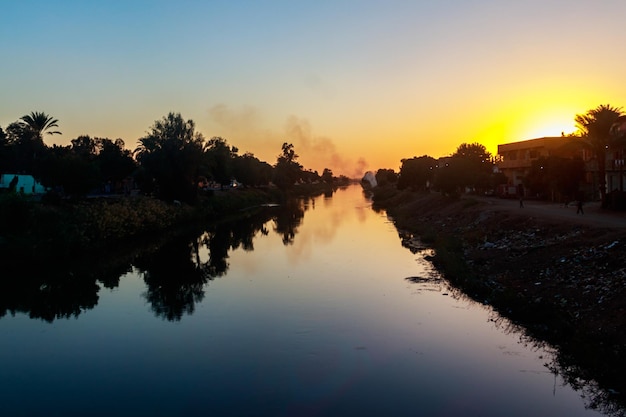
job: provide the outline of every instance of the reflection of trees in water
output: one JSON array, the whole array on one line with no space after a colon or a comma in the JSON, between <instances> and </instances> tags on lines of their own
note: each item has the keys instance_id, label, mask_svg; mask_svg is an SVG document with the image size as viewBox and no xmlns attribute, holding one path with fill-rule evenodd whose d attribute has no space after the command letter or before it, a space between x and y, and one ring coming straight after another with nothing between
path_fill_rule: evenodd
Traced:
<instances>
[{"instance_id":1,"label":"reflection of trees in water","mask_svg":"<svg viewBox=\"0 0 626 417\"><path fill-rule=\"evenodd\" d=\"M69 265L66 261L59 264L50 261L39 263L30 263L14 265L6 269L17 270L11 274L5 270L0 281L0 318L7 314L26 313L32 318L51 322L56 319L76 317L86 310L94 308L97 304L99 297L100 281L106 288L113 288L118 285L120 276L130 270L130 263L128 259L114 262L106 262L95 256L84 256Z\"/></svg>"},{"instance_id":2,"label":"reflection of trees in water","mask_svg":"<svg viewBox=\"0 0 626 417\"><path fill-rule=\"evenodd\" d=\"M270 208L246 213L240 218L226 222L219 222L208 226L202 234L182 236L169 241L155 252L139 258L135 262L135 266L143 273L145 282L148 288L144 295L151 305L156 315L169 320L180 320L184 314L193 314L196 304L204 299L204 287L211 279L225 275L229 267L228 259L229 251L241 248L246 251L254 251L254 237L260 234L264 236L269 233L266 227L267 222L271 217L274 222L274 231L280 235L285 245L293 243L297 230L303 219L307 200L291 200L280 207Z\"/></svg>"},{"instance_id":3,"label":"reflection of trees in water","mask_svg":"<svg viewBox=\"0 0 626 417\"><path fill-rule=\"evenodd\" d=\"M204 286L212 279L225 275L229 267L228 258L229 251L240 247L248 252L254 249L253 239L260 232L263 236L268 234L265 224L272 214L268 209L247 214L243 217L232 221L217 223L209 226L200 234L182 236L170 240L155 252L138 258L134 264L143 274L144 280L148 288L144 295L157 316L170 320L180 320L184 314L193 314L196 303L202 301L205 295Z\"/></svg>"},{"instance_id":4,"label":"reflection of trees in water","mask_svg":"<svg viewBox=\"0 0 626 417\"><path fill-rule=\"evenodd\" d=\"M60 318L76 317L84 310L91 309L97 304L99 287L91 277L74 276L71 272L45 273L39 275L4 279L0 286L0 318L8 312L12 314L19 312L28 314L30 318L41 319L50 322Z\"/></svg>"},{"instance_id":5,"label":"reflection of trees in water","mask_svg":"<svg viewBox=\"0 0 626 417\"><path fill-rule=\"evenodd\" d=\"M295 199L287 201L284 205L273 218L274 222L274 231L282 236L283 245L289 245L293 244L298 228L302 222L307 205L306 206L307 201L302 199ZM312 198L312 204L314 204L314 200Z\"/></svg>"},{"instance_id":6,"label":"reflection of trees in water","mask_svg":"<svg viewBox=\"0 0 626 417\"><path fill-rule=\"evenodd\" d=\"M46 262L5 265L4 271L0 277L0 318L7 314L25 313L32 317L50 322L60 318L76 317L86 310L94 308L98 303L100 286L111 289L119 286L120 277L131 271L133 264L143 275L147 288L144 294L157 316L171 320L180 320L184 314L193 314L196 304L204 298L204 285L209 281L226 273L229 267L228 260L228 251L240 248L246 251L254 251L254 237L268 235L267 222L273 218L275 232L282 236L283 244L292 243L307 206L307 200L295 200L282 206L249 211L234 220L210 225L201 233L179 235L175 237L165 236L157 242L153 240L147 244L135 242L130 246L122 245L113 252L82 254L73 260L63 259L55 263L52 257ZM13 275L9 270L17 270Z\"/></svg>"},{"instance_id":7,"label":"reflection of trees in water","mask_svg":"<svg viewBox=\"0 0 626 417\"><path fill-rule=\"evenodd\" d=\"M204 297L203 285L208 280L208 275L203 269L196 266L192 260L189 236L180 236L170 240L154 252L141 256L133 263L143 274L143 278L148 288L144 295L157 316L172 320L180 320L183 314L191 314L194 310L195 303L201 301Z\"/></svg>"}]
</instances>

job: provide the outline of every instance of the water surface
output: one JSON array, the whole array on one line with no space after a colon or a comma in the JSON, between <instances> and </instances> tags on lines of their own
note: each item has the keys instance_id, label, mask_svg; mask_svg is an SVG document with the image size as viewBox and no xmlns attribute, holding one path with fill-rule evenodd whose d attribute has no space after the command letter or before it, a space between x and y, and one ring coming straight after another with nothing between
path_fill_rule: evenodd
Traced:
<instances>
[{"instance_id":1,"label":"water surface","mask_svg":"<svg viewBox=\"0 0 626 417\"><path fill-rule=\"evenodd\" d=\"M245 220L208 227L203 231L174 237L109 268L78 269L24 278L27 284L3 287L0 324L0 415L106 416L184 416L207 415L232 416L587 416L600 414L585 407L585 400L547 367L552 353L529 340L489 308L455 295L419 252L414 254L402 246L396 230L383 213L374 212L359 187L350 187L329 197L321 197L249 214Z\"/></svg>"}]
</instances>

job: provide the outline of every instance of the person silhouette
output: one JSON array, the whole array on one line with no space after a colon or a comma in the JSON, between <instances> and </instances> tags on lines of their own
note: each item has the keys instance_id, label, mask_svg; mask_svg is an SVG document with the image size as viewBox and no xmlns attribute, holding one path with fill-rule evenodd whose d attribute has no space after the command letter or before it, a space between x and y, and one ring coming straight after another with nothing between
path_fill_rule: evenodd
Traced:
<instances>
[{"instance_id":1,"label":"person silhouette","mask_svg":"<svg viewBox=\"0 0 626 417\"><path fill-rule=\"evenodd\" d=\"M577 210L576 214L580 214L584 215L583 206L583 202L582 200L578 200L577 203Z\"/></svg>"}]
</instances>

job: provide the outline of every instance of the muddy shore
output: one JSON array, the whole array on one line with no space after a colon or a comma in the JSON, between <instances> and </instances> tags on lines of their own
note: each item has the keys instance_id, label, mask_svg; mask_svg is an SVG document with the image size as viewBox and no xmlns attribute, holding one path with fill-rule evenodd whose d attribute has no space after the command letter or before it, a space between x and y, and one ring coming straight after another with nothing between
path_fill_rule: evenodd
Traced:
<instances>
[{"instance_id":1,"label":"muddy shore","mask_svg":"<svg viewBox=\"0 0 626 417\"><path fill-rule=\"evenodd\" d=\"M385 189L374 192L374 206L385 209L398 229L404 245L410 248L420 240L435 247L434 263L447 279L473 299L492 306L503 315L524 327L528 334L558 347L561 372L569 373L568 378L594 381L619 403L626 404L626 384L623 377L626 367L622 360L626 347L626 216L612 212L604 212L596 205L587 203L585 215L576 214L576 208L541 202L525 201L522 209L517 201L467 196L452 198L434 194L422 194Z\"/></svg>"}]
</instances>

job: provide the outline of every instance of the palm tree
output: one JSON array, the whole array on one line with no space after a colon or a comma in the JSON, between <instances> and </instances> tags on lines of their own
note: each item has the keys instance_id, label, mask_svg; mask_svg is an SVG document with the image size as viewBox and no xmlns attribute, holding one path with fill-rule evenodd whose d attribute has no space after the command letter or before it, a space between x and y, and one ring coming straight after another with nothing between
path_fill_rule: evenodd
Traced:
<instances>
[{"instance_id":1,"label":"palm tree","mask_svg":"<svg viewBox=\"0 0 626 417\"><path fill-rule=\"evenodd\" d=\"M591 150L597 160L598 165L599 185L600 193L603 207L607 206L606 193L606 152L611 144L612 140L611 128L617 120L622 114L621 108L614 107L608 105L601 105L593 109L589 110L584 114L577 114L574 119L582 140L582 145Z\"/></svg>"},{"instance_id":2,"label":"palm tree","mask_svg":"<svg viewBox=\"0 0 626 417\"><path fill-rule=\"evenodd\" d=\"M51 135L58 134L62 133L59 131L50 131L51 128L58 127L58 120L51 117L43 112L31 112L31 113L20 118L21 123L26 126L34 132L38 138L43 141L43 134L44 132Z\"/></svg>"}]
</instances>

